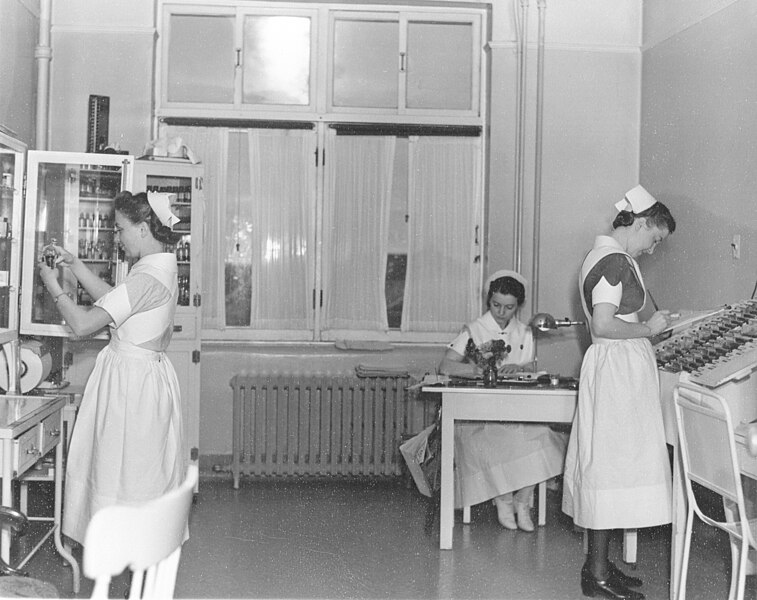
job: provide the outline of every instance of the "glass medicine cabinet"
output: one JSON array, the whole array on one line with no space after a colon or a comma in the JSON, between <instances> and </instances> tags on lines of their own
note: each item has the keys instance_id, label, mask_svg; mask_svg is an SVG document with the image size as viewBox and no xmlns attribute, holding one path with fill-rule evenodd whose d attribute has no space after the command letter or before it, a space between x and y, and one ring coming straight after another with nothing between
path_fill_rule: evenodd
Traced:
<instances>
[{"instance_id":1,"label":"glass medicine cabinet","mask_svg":"<svg viewBox=\"0 0 757 600\"><path fill-rule=\"evenodd\" d=\"M179 292L177 320L181 320L184 308L199 305L199 295L198 272L200 260L192 260L199 248L193 249L192 240L193 220L198 226L202 224L202 176L204 171L202 165L192 164L187 160L155 157L135 160L133 184L135 191L152 191L173 194L175 198L172 202L172 211L180 220L173 230L183 233L182 237L175 245L166 246L165 250L176 254L178 266L178 280ZM181 329L175 331L175 336L185 333L184 326L180 325Z\"/></svg>"},{"instance_id":2,"label":"glass medicine cabinet","mask_svg":"<svg viewBox=\"0 0 757 600\"><path fill-rule=\"evenodd\" d=\"M141 159L128 155L29 151L28 158L22 295L29 300L22 303L20 332L25 334L59 336L69 336L70 332L38 275L37 266L47 245L58 244L75 254L95 273L110 285L116 285L124 279L130 267L117 242L114 226L115 213L114 200L119 191L127 190L134 192L153 191L173 194L172 210L181 220L174 228L184 234L177 244L164 248L177 256L179 294L174 337L194 337L198 329L197 317L199 302L199 249L192 247L192 228L202 224L202 165L191 164L189 160ZM59 277L63 290L81 306L92 305L92 299L76 280L68 269L61 268Z\"/></svg>"},{"instance_id":3,"label":"glass medicine cabinet","mask_svg":"<svg viewBox=\"0 0 757 600\"><path fill-rule=\"evenodd\" d=\"M28 151L28 159L25 228L21 323L20 332L26 334L68 336L70 332L38 275L37 266L48 244L57 244L79 257L100 278L112 285L121 281L129 269L115 239L114 220L114 198L119 191L130 187L134 158L127 155ZM92 305L92 300L68 269L60 268L59 280L64 291L80 305Z\"/></svg>"},{"instance_id":4,"label":"glass medicine cabinet","mask_svg":"<svg viewBox=\"0 0 757 600\"><path fill-rule=\"evenodd\" d=\"M23 201L24 166L26 150L26 146L14 138L0 132L0 345L18 338L18 306L21 253L21 228Z\"/></svg>"}]
</instances>

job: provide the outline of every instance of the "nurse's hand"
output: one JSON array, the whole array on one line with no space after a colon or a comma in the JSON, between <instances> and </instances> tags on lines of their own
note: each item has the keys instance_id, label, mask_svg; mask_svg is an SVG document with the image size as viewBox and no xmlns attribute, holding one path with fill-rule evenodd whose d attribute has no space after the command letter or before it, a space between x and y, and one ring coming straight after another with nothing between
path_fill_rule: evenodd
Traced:
<instances>
[{"instance_id":1,"label":"nurse's hand","mask_svg":"<svg viewBox=\"0 0 757 600\"><path fill-rule=\"evenodd\" d=\"M43 260L38 263L38 267L40 278L48 289L50 284L57 281L58 269L56 268L52 268Z\"/></svg>"},{"instance_id":2,"label":"nurse's hand","mask_svg":"<svg viewBox=\"0 0 757 600\"><path fill-rule=\"evenodd\" d=\"M56 264L62 264L70 267L73 262L75 258L70 252L66 250L61 246L56 245L52 245L56 252Z\"/></svg>"},{"instance_id":3,"label":"nurse's hand","mask_svg":"<svg viewBox=\"0 0 757 600\"><path fill-rule=\"evenodd\" d=\"M654 313L644 324L650 329L650 335L653 336L659 334L667 328L671 321L669 314L670 314L670 310L661 310Z\"/></svg>"}]
</instances>

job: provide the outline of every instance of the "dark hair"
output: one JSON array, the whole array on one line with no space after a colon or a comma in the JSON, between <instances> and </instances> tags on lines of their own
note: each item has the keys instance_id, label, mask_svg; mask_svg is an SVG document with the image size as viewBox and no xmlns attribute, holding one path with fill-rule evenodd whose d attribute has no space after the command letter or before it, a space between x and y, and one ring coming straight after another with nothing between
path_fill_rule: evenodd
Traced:
<instances>
[{"instance_id":1,"label":"dark hair","mask_svg":"<svg viewBox=\"0 0 757 600\"><path fill-rule=\"evenodd\" d=\"M525 288L522 283L509 276L505 276L494 280L489 286L486 302L488 308L489 307L491 298L494 293L499 293L505 295L511 295L516 298L519 306L523 305L525 301Z\"/></svg>"},{"instance_id":2,"label":"dark hair","mask_svg":"<svg viewBox=\"0 0 757 600\"><path fill-rule=\"evenodd\" d=\"M147 196L144 192L133 194L127 191L122 191L115 196L115 210L121 213L134 225L144 222L148 225L151 233L156 240L165 244L175 244L182 238L183 233L175 232L170 228L162 224L157 216L148 203Z\"/></svg>"},{"instance_id":3,"label":"dark hair","mask_svg":"<svg viewBox=\"0 0 757 600\"><path fill-rule=\"evenodd\" d=\"M639 214L628 211L621 211L615 218L612 225L613 229L623 226L630 226L637 218L645 218L648 225L657 227L660 229L667 229L668 233L673 233L676 227L676 223L668 208L662 202L657 202Z\"/></svg>"}]
</instances>

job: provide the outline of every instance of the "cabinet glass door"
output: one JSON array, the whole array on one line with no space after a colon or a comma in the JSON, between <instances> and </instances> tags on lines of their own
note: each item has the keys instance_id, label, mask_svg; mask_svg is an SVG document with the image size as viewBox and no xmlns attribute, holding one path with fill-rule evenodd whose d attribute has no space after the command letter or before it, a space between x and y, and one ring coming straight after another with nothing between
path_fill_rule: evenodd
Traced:
<instances>
[{"instance_id":1,"label":"cabinet glass door","mask_svg":"<svg viewBox=\"0 0 757 600\"><path fill-rule=\"evenodd\" d=\"M481 20L478 14L466 12L434 11L420 13L400 11L394 12L333 11L330 15L329 39L328 88L329 109L334 112L386 113L390 111L400 115L422 115L474 117L479 114L481 47Z\"/></svg>"},{"instance_id":2,"label":"cabinet glass door","mask_svg":"<svg viewBox=\"0 0 757 600\"><path fill-rule=\"evenodd\" d=\"M192 176L149 174L146 177L146 191L169 193L174 195L175 199L172 203L172 211L181 221L174 226L174 231L181 231L185 235L174 245L166 245L165 251L175 253L177 260L178 268L179 306L189 306L191 293L191 240L192 204Z\"/></svg>"},{"instance_id":3,"label":"cabinet glass door","mask_svg":"<svg viewBox=\"0 0 757 600\"><path fill-rule=\"evenodd\" d=\"M174 321L174 340L194 338L199 333L200 279L200 264L201 260L203 201L202 179L204 171L203 164L192 164L189 160L154 157L153 159L137 159L134 165L133 192L152 191L172 194L176 197L172 202L172 211L181 221L174 226L174 230L183 234L180 240L174 245L167 245L165 250L176 254L178 268L178 286L179 290L178 305Z\"/></svg>"},{"instance_id":4,"label":"cabinet glass door","mask_svg":"<svg viewBox=\"0 0 757 600\"><path fill-rule=\"evenodd\" d=\"M168 38L164 86L166 103L233 104L236 72L235 57L235 16L220 14L172 14L167 18ZM212 41L212 43L198 43L198 40Z\"/></svg>"},{"instance_id":5,"label":"cabinet glass door","mask_svg":"<svg viewBox=\"0 0 757 600\"><path fill-rule=\"evenodd\" d=\"M337 15L333 21L332 106L341 108L348 107L398 109L399 84L398 73L400 63L399 49L400 43L398 14L381 15Z\"/></svg>"},{"instance_id":6,"label":"cabinet glass door","mask_svg":"<svg viewBox=\"0 0 757 600\"><path fill-rule=\"evenodd\" d=\"M478 81L474 77L477 72L477 57L472 50L476 48L479 27L474 20L446 21L421 16L408 20L407 29L405 76L405 107L409 109L432 110L473 111Z\"/></svg>"},{"instance_id":7,"label":"cabinet glass door","mask_svg":"<svg viewBox=\"0 0 757 600\"><path fill-rule=\"evenodd\" d=\"M26 145L13 138L0 132L0 344L16 339L18 335L18 290L20 274L20 245L22 237L21 218L23 202L22 194Z\"/></svg>"},{"instance_id":8,"label":"cabinet glass door","mask_svg":"<svg viewBox=\"0 0 757 600\"><path fill-rule=\"evenodd\" d=\"M315 51L317 10L241 6L236 8L217 6L173 6L169 4L164 7L162 15L160 95L159 110L169 109L176 114L194 114L198 111L212 111L213 116L218 116L218 110L235 110L252 106L269 111L284 109L305 112L315 107L313 90L317 55Z\"/></svg>"},{"instance_id":9,"label":"cabinet glass door","mask_svg":"<svg viewBox=\"0 0 757 600\"><path fill-rule=\"evenodd\" d=\"M114 198L118 192L129 187L133 161L133 156L118 155L29 151L28 158L23 273L23 296L27 299L22 306L20 331L24 333L67 337L71 333L41 281L36 269L45 247L52 243L60 245L83 261L89 269L111 285L118 283L126 274L128 267L115 240L114 223ZM59 267L59 280L64 291L80 305L92 305L92 299L67 268Z\"/></svg>"}]
</instances>

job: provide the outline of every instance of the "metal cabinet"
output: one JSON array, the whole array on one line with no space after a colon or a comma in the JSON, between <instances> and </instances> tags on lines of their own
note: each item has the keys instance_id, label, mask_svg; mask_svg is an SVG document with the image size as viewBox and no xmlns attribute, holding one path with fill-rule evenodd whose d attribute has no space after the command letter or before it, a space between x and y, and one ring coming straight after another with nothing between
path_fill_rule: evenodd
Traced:
<instances>
[{"instance_id":1,"label":"metal cabinet","mask_svg":"<svg viewBox=\"0 0 757 600\"><path fill-rule=\"evenodd\" d=\"M18 339L18 308L21 256L21 243L24 176L26 145L10 136L0 132L0 345Z\"/></svg>"},{"instance_id":2,"label":"metal cabinet","mask_svg":"<svg viewBox=\"0 0 757 600\"><path fill-rule=\"evenodd\" d=\"M115 242L114 219L114 199L120 189L130 189L134 157L127 155L28 151L27 179L22 277L22 301L20 330L22 334L65 337L72 335L35 270L46 245L55 243L78 255L93 271L110 284L116 284L124 277L128 267ZM93 302L67 269L61 269L61 283L63 290L80 305L87 305Z\"/></svg>"},{"instance_id":3,"label":"metal cabinet","mask_svg":"<svg viewBox=\"0 0 757 600\"><path fill-rule=\"evenodd\" d=\"M181 388L186 438L190 449L190 460L197 464L199 451L199 369L201 318L201 267L203 228L203 164L193 164L187 159L162 158L138 159L130 155L28 151L28 158L22 288L20 333L25 334L69 338L72 334L37 274L37 266L45 246L54 241L79 257L88 267L111 285L121 283L130 267L116 241L114 226L114 198L121 190L166 192L175 194L172 210L181 220L175 228L184 234L177 244L164 249L177 255L179 294L172 340L167 352L176 368ZM60 280L63 288L80 306L92 305L92 300L80 286L68 269L61 268ZM106 340L109 332L104 330L94 337Z\"/></svg>"},{"instance_id":4,"label":"metal cabinet","mask_svg":"<svg viewBox=\"0 0 757 600\"><path fill-rule=\"evenodd\" d=\"M179 297L174 322L174 332L167 353L175 368L180 383L185 434L192 464L199 465L200 362L201 328L201 276L204 212L204 191L203 186L204 168L202 164L192 164L185 159L156 158L152 159L137 159L134 163L132 191L160 191L176 194L176 201L173 205L173 211L181 220L175 228L183 231L184 235L176 245L169 249L176 253L178 265Z\"/></svg>"}]
</instances>

